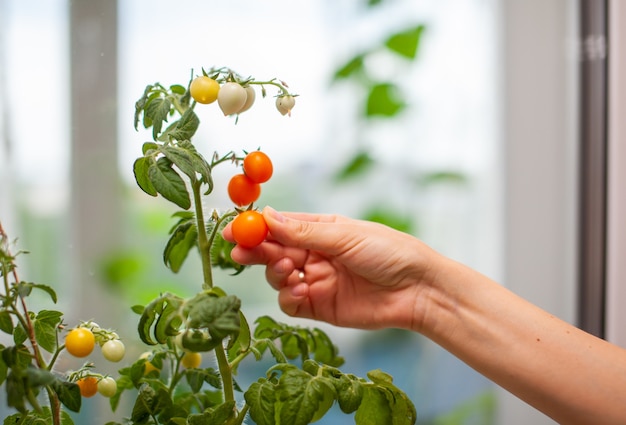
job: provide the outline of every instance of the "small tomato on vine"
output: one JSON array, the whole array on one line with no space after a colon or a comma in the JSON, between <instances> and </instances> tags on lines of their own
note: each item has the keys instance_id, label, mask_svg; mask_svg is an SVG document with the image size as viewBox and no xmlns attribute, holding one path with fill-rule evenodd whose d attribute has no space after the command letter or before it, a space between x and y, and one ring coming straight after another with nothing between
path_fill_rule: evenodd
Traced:
<instances>
[{"instance_id":1,"label":"small tomato on vine","mask_svg":"<svg viewBox=\"0 0 626 425\"><path fill-rule=\"evenodd\" d=\"M97 393L98 389L98 379L92 376L88 376L78 380L76 383L79 387L81 396L88 398L93 396Z\"/></svg>"},{"instance_id":2,"label":"small tomato on vine","mask_svg":"<svg viewBox=\"0 0 626 425\"><path fill-rule=\"evenodd\" d=\"M65 339L65 348L73 356L80 358L88 356L93 351L95 344L95 338L93 332L90 330L82 327L78 327L69 331Z\"/></svg>"},{"instance_id":3,"label":"small tomato on vine","mask_svg":"<svg viewBox=\"0 0 626 425\"><path fill-rule=\"evenodd\" d=\"M266 239L269 230L263 216L260 212L253 210L249 210L239 213L232 223L232 231L233 237L238 244L245 248L252 248L258 245Z\"/></svg>"},{"instance_id":4,"label":"small tomato on vine","mask_svg":"<svg viewBox=\"0 0 626 425\"><path fill-rule=\"evenodd\" d=\"M260 197L261 188L259 184L252 181L249 177L244 174L237 174L232 177L229 182L227 188L228 194L233 203L239 206L244 206L256 201Z\"/></svg>"},{"instance_id":5,"label":"small tomato on vine","mask_svg":"<svg viewBox=\"0 0 626 425\"><path fill-rule=\"evenodd\" d=\"M201 353L188 351L183 354L181 361L182 366L187 369L195 368L199 367L202 361L202 357Z\"/></svg>"},{"instance_id":6,"label":"small tomato on vine","mask_svg":"<svg viewBox=\"0 0 626 425\"><path fill-rule=\"evenodd\" d=\"M224 115L231 115L240 111L246 103L247 97L246 90L239 84L235 82L226 82L221 87L217 96L218 104Z\"/></svg>"},{"instance_id":7,"label":"small tomato on vine","mask_svg":"<svg viewBox=\"0 0 626 425\"><path fill-rule=\"evenodd\" d=\"M246 155L243 161L243 171L253 182L261 184L268 181L271 177L273 173L273 165L268 155L260 151L253 151Z\"/></svg>"},{"instance_id":8,"label":"small tomato on vine","mask_svg":"<svg viewBox=\"0 0 626 425\"><path fill-rule=\"evenodd\" d=\"M195 78L191 83L189 89L191 97L197 102L203 104L209 104L214 102L218 98L218 94L220 90L220 87L218 82L211 78L203 75Z\"/></svg>"},{"instance_id":9,"label":"small tomato on vine","mask_svg":"<svg viewBox=\"0 0 626 425\"><path fill-rule=\"evenodd\" d=\"M97 386L97 391L103 396L107 398L113 397L117 391L117 384L115 380L111 377L104 377L98 381Z\"/></svg>"},{"instance_id":10,"label":"small tomato on vine","mask_svg":"<svg viewBox=\"0 0 626 425\"><path fill-rule=\"evenodd\" d=\"M256 98L256 93L254 89L251 85L247 85L249 86L244 87L247 96L244 104L240 110L236 113L240 114L250 109L254 103L254 102Z\"/></svg>"},{"instance_id":11,"label":"small tomato on vine","mask_svg":"<svg viewBox=\"0 0 626 425\"><path fill-rule=\"evenodd\" d=\"M276 107L281 114L284 115L289 114L287 115L291 116L291 111L295 105L295 97L290 95L285 95L277 97L276 102Z\"/></svg>"},{"instance_id":12,"label":"small tomato on vine","mask_svg":"<svg viewBox=\"0 0 626 425\"><path fill-rule=\"evenodd\" d=\"M102 353L105 359L112 362L118 362L124 358L125 352L125 347L122 341L118 339L114 339L105 342L101 348Z\"/></svg>"}]
</instances>

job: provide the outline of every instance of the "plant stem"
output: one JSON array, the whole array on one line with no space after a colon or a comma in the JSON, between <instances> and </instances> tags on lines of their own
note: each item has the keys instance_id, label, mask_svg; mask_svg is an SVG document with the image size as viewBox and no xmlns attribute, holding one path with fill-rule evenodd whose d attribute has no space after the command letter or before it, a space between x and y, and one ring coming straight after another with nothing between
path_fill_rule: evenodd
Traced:
<instances>
[{"instance_id":1,"label":"plant stem","mask_svg":"<svg viewBox=\"0 0 626 425\"><path fill-rule=\"evenodd\" d=\"M218 363L218 366L223 385L224 399L226 402L231 401L235 401L233 384L232 373L230 366L227 359L224 347L222 345L218 345L215 349L215 352Z\"/></svg>"},{"instance_id":2,"label":"plant stem","mask_svg":"<svg viewBox=\"0 0 626 425\"><path fill-rule=\"evenodd\" d=\"M210 253L210 243L207 236L200 190L201 181L193 181L192 186L193 191L195 214L196 212L198 241L204 277L204 282L203 289L209 289L213 287L212 271ZM215 349L216 356L221 377L225 401L235 401L232 373L223 345L218 345Z\"/></svg>"},{"instance_id":3,"label":"plant stem","mask_svg":"<svg viewBox=\"0 0 626 425\"><path fill-rule=\"evenodd\" d=\"M204 291L213 287L213 281L210 257L210 246L206 231L203 209L200 190L201 182L197 180L192 182L192 186L196 221L198 240L198 246L200 253L202 265L204 281L203 286Z\"/></svg>"}]
</instances>

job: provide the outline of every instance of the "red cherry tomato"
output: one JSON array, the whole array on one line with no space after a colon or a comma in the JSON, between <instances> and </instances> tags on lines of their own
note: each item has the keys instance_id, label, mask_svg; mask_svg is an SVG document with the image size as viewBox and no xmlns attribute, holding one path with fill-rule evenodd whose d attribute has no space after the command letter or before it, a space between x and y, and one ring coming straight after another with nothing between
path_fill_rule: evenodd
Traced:
<instances>
[{"instance_id":1,"label":"red cherry tomato","mask_svg":"<svg viewBox=\"0 0 626 425\"><path fill-rule=\"evenodd\" d=\"M255 183L263 183L268 181L271 177L273 173L273 165L268 155L260 151L253 151L246 155L243 161L243 169L245 174Z\"/></svg>"},{"instance_id":2,"label":"red cherry tomato","mask_svg":"<svg viewBox=\"0 0 626 425\"><path fill-rule=\"evenodd\" d=\"M232 231L233 237L238 244L245 248L252 248L258 245L264 241L268 233L268 227L261 212L250 210L239 213L232 223Z\"/></svg>"},{"instance_id":3,"label":"red cherry tomato","mask_svg":"<svg viewBox=\"0 0 626 425\"><path fill-rule=\"evenodd\" d=\"M244 174L237 174L230 179L228 186L228 193L230 198L236 205L241 206L248 205L255 201L259 198L261 189L260 185L251 180L249 177Z\"/></svg>"}]
</instances>

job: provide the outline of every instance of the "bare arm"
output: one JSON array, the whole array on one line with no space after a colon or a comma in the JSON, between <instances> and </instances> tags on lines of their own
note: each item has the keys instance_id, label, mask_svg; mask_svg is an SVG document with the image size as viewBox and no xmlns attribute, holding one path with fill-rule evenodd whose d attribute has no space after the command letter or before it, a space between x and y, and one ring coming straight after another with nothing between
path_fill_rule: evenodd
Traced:
<instances>
[{"instance_id":1,"label":"bare arm","mask_svg":"<svg viewBox=\"0 0 626 425\"><path fill-rule=\"evenodd\" d=\"M265 264L267 281L279 292L279 304L287 314L325 321L335 325L366 329L393 327L409 329L425 335L501 386L557 421L566 424L626 424L626 350L586 333L538 308L480 273L435 252L416 238L380 225L336 216L289 213L279 214L268 208L264 212L271 236L268 241L251 250L236 247L232 252L233 259L244 264ZM233 240L228 227L224 231L225 238Z\"/></svg>"}]
</instances>

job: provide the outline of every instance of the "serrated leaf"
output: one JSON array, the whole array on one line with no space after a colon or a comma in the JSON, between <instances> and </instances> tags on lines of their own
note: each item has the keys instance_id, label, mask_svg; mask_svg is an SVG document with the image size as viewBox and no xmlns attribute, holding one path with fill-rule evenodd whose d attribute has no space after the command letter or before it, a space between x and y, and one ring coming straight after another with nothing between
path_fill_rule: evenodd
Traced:
<instances>
[{"instance_id":1,"label":"serrated leaf","mask_svg":"<svg viewBox=\"0 0 626 425\"><path fill-rule=\"evenodd\" d=\"M149 93L150 93L154 85L147 85L140 99L135 102L134 125L135 130L138 130L139 119L149 97Z\"/></svg>"},{"instance_id":2,"label":"serrated leaf","mask_svg":"<svg viewBox=\"0 0 626 425\"><path fill-rule=\"evenodd\" d=\"M295 425L308 425L312 420L319 409L323 410L321 414L325 413L332 403L335 397L335 388L326 377L318 376L312 376L304 371L290 365L284 365L284 367L280 368L283 372L276 387L277 400L281 402L278 406L277 416L280 418L280 423Z\"/></svg>"},{"instance_id":3,"label":"serrated leaf","mask_svg":"<svg viewBox=\"0 0 626 425\"><path fill-rule=\"evenodd\" d=\"M178 305L182 302L182 298L167 293L154 300L145 307L139 321L138 328L138 332L141 340L148 345L155 345L164 341L153 339L150 330L160 316L169 304Z\"/></svg>"},{"instance_id":4,"label":"serrated leaf","mask_svg":"<svg viewBox=\"0 0 626 425\"><path fill-rule=\"evenodd\" d=\"M419 25L391 35L386 41L385 44L387 48L404 57L411 60L415 58L418 50L419 44L424 27L423 25Z\"/></svg>"},{"instance_id":5,"label":"serrated leaf","mask_svg":"<svg viewBox=\"0 0 626 425\"><path fill-rule=\"evenodd\" d=\"M196 172L192 163L190 155L187 151L176 146L168 145L160 147L160 151L175 165L194 182L196 181Z\"/></svg>"},{"instance_id":6,"label":"serrated leaf","mask_svg":"<svg viewBox=\"0 0 626 425\"><path fill-rule=\"evenodd\" d=\"M62 312L47 310L41 310L33 321L35 336L36 341L42 348L51 353L55 351L57 347L57 327L61 322Z\"/></svg>"},{"instance_id":7,"label":"serrated leaf","mask_svg":"<svg viewBox=\"0 0 626 425\"><path fill-rule=\"evenodd\" d=\"M153 139L157 140L160 133L161 133L163 122L166 121L171 109L171 102L168 98L158 98L150 99L144 107L144 116L151 120L153 131Z\"/></svg>"},{"instance_id":8,"label":"serrated leaf","mask_svg":"<svg viewBox=\"0 0 626 425\"><path fill-rule=\"evenodd\" d=\"M332 380L337 392L337 398L340 409L346 414L350 414L356 411L361 403L363 398L363 384L356 379L352 379L346 375L341 375L339 379Z\"/></svg>"},{"instance_id":9,"label":"serrated leaf","mask_svg":"<svg viewBox=\"0 0 626 425\"><path fill-rule=\"evenodd\" d=\"M275 384L265 378L261 378L256 382L252 383L244 394L245 401L250 407L249 413L253 421L258 425L275 425L274 407L276 403L276 399Z\"/></svg>"},{"instance_id":10,"label":"serrated leaf","mask_svg":"<svg viewBox=\"0 0 626 425\"><path fill-rule=\"evenodd\" d=\"M208 188L205 192L205 196L212 192L213 188L213 182L211 172L211 167L204 157L197 151L192 143L188 140L183 140L178 143L178 147L188 152L194 170L202 176L202 182L208 185Z\"/></svg>"},{"instance_id":11,"label":"serrated leaf","mask_svg":"<svg viewBox=\"0 0 626 425\"><path fill-rule=\"evenodd\" d=\"M371 86L368 94L366 110L365 112L367 117L377 116L386 118L395 116L405 108L406 104L400 95L400 92L394 83L381 83Z\"/></svg>"},{"instance_id":12,"label":"serrated leaf","mask_svg":"<svg viewBox=\"0 0 626 425\"><path fill-rule=\"evenodd\" d=\"M77 384L63 381L57 379L51 386L54 391L58 395L59 399L64 406L70 410L76 412L80 411L82 400L80 389Z\"/></svg>"},{"instance_id":13,"label":"serrated leaf","mask_svg":"<svg viewBox=\"0 0 626 425\"><path fill-rule=\"evenodd\" d=\"M136 159L133 165L133 171L135 179L139 187L146 193L152 196L157 196L157 192L150 180L148 171L151 165L154 165L154 158L150 157L141 157Z\"/></svg>"},{"instance_id":14,"label":"serrated leaf","mask_svg":"<svg viewBox=\"0 0 626 425\"><path fill-rule=\"evenodd\" d=\"M384 393L380 388L373 386L365 386L362 400L355 414L354 418L356 425L369 425L392 424L393 422L392 412L387 399Z\"/></svg>"},{"instance_id":15,"label":"serrated leaf","mask_svg":"<svg viewBox=\"0 0 626 425\"><path fill-rule=\"evenodd\" d=\"M197 245L197 232L195 224L190 218L189 220L182 221L176 226L169 239L164 250L163 256L163 260L166 266L170 268L174 273L178 273L187 257L190 250Z\"/></svg>"},{"instance_id":16,"label":"serrated leaf","mask_svg":"<svg viewBox=\"0 0 626 425\"><path fill-rule=\"evenodd\" d=\"M248 266L240 264L234 261L231 256L232 249L235 247L235 244L225 240L222 236L221 232L217 232L210 248L210 256L212 265L221 269L228 270L234 270L234 276L245 270Z\"/></svg>"},{"instance_id":17,"label":"serrated leaf","mask_svg":"<svg viewBox=\"0 0 626 425\"><path fill-rule=\"evenodd\" d=\"M325 332L318 328L314 328L312 332L314 340L314 359L319 362L330 366L337 367L341 366L344 362L343 357L339 356L337 347Z\"/></svg>"},{"instance_id":18,"label":"serrated leaf","mask_svg":"<svg viewBox=\"0 0 626 425\"><path fill-rule=\"evenodd\" d=\"M11 314L5 310L1 311L0 312L0 330L10 335L11 334L13 333L13 329L14 327L12 319Z\"/></svg>"},{"instance_id":19,"label":"serrated leaf","mask_svg":"<svg viewBox=\"0 0 626 425\"><path fill-rule=\"evenodd\" d=\"M150 181L158 193L162 195L166 199L186 210L190 208L191 204L190 198L185 183L177 172L171 168L172 162L163 156L158 161L149 163L148 174Z\"/></svg>"},{"instance_id":20,"label":"serrated leaf","mask_svg":"<svg viewBox=\"0 0 626 425\"><path fill-rule=\"evenodd\" d=\"M151 142L145 142L142 146L142 153L145 155L149 153L150 151L154 151L158 150L159 145L157 143Z\"/></svg>"},{"instance_id":21,"label":"serrated leaf","mask_svg":"<svg viewBox=\"0 0 626 425\"><path fill-rule=\"evenodd\" d=\"M239 309L242 301L233 295L218 297L205 293L200 293L188 302L185 309L185 313L187 316L187 323L190 328L199 329L207 329L210 335L214 340L218 341L222 340L228 336L236 336L239 331L240 323Z\"/></svg>"},{"instance_id":22,"label":"serrated leaf","mask_svg":"<svg viewBox=\"0 0 626 425\"><path fill-rule=\"evenodd\" d=\"M168 137L177 141L190 140L195 134L199 126L200 121L193 109L189 108L183 114L180 119L171 125L164 133L162 137Z\"/></svg>"}]
</instances>

